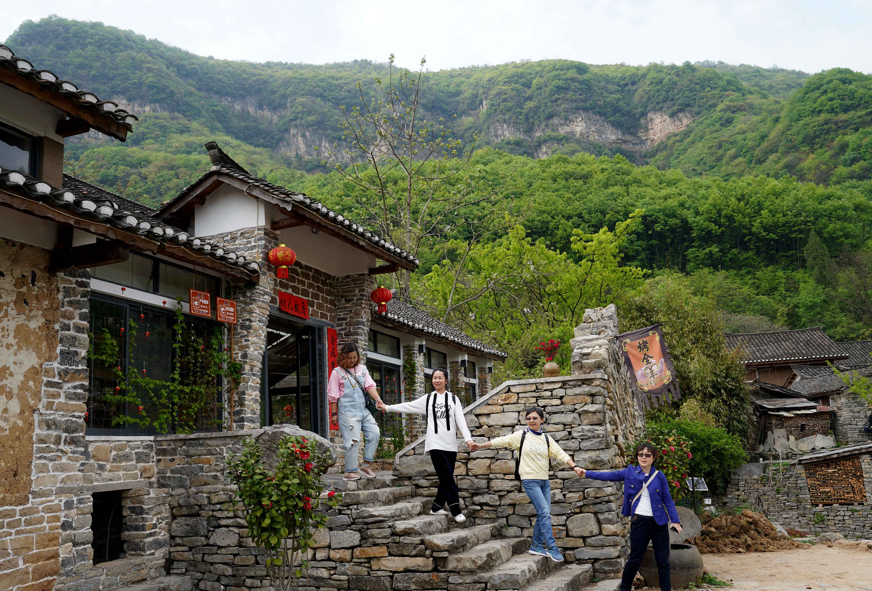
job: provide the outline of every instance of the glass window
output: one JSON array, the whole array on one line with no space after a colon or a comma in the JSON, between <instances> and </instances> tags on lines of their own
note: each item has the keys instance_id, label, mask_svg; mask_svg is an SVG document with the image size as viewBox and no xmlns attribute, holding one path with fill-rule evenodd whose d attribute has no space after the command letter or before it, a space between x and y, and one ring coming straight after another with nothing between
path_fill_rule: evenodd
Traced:
<instances>
[{"instance_id":1,"label":"glass window","mask_svg":"<svg viewBox=\"0 0 872 591\"><path fill-rule=\"evenodd\" d=\"M386 334L370 330L368 340L368 350L383 355L395 358L400 359L400 339Z\"/></svg>"},{"instance_id":2,"label":"glass window","mask_svg":"<svg viewBox=\"0 0 872 591\"><path fill-rule=\"evenodd\" d=\"M447 354L427 348L425 358L425 367L429 369L446 368L447 370Z\"/></svg>"},{"instance_id":3,"label":"glass window","mask_svg":"<svg viewBox=\"0 0 872 591\"><path fill-rule=\"evenodd\" d=\"M316 393L312 390L318 386L311 378L313 374L313 366L318 367L314 354L314 340L313 329L279 316L271 316L267 329L267 347L264 360L265 379L261 385L261 424L265 426L279 424L295 424L306 430L314 430L313 413Z\"/></svg>"},{"instance_id":4,"label":"glass window","mask_svg":"<svg viewBox=\"0 0 872 591\"><path fill-rule=\"evenodd\" d=\"M38 154L36 138L24 134L4 125L0 125L0 168L13 170L36 177L38 173Z\"/></svg>"},{"instance_id":5,"label":"glass window","mask_svg":"<svg viewBox=\"0 0 872 591\"><path fill-rule=\"evenodd\" d=\"M155 292L154 260L132 253L126 261L119 263L92 268L92 276L103 280L148 292Z\"/></svg>"},{"instance_id":6,"label":"glass window","mask_svg":"<svg viewBox=\"0 0 872 591\"><path fill-rule=\"evenodd\" d=\"M193 289L210 292L214 305L214 298L221 296L220 280L214 277L198 273L188 269L160 262L159 283L158 293L174 299L178 297L185 301L189 300L189 290Z\"/></svg>"},{"instance_id":7,"label":"glass window","mask_svg":"<svg viewBox=\"0 0 872 591\"><path fill-rule=\"evenodd\" d=\"M474 380L478 379L476 363L471 361L467 361L467 365L466 374L467 378Z\"/></svg>"},{"instance_id":8,"label":"glass window","mask_svg":"<svg viewBox=\"0 0 872 591\"><path fill-rule=\"evenodd\" d=\"M368 360L366 364L368 370L376 385L380 395L386 404L397 404L401 402L400 372L400 367L379 362ZM382 429L382 433L386 434L392 429L396 428L396 424L389 421L396 421L401 418L399 414L377 412L374 416Z\"/></svg>"},{"instance_id":9,"label":"glass window","mask_svg":"<svg viewBox=\"0 0 872 591\"><path fill-rule=\"evenodd\" d=\"M106 396L115 393L120 386L115 367L121 367L125 376L144 371L149 378L166 382L171 381L174 364L184 346L174 348L174 313L161 308L101 296L91 298L91 315L92 353L88 359L90 384L87 425L90 434L134 434L153 433L154 429L116 421L121 416L142 416L152 420L158 417L159 408L147 390L136 391L142 409L131 407L129 403L107 401ZM211 400L193 414L191 410L181 407L177 408L178 417L195 422L199 431L214 431L219 429L222 383L219 377L214 384L214 395L210 394ZM187 315L185 319L193 335L205 339L216 330L224 330L220 323ZM180 370L180 383L185 384L193 381L201 370L200 366L185 360L183 352ZM97 358L110 351L113 344L116 352L111 363ZM161 393L152 386L152 394Z\"/></svg>"}]
</instances>

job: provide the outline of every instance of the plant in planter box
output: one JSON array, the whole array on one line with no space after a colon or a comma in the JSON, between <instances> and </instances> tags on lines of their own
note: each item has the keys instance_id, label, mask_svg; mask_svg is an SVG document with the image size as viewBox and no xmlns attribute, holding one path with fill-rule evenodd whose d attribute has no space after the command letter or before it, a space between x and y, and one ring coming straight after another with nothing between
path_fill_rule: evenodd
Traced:
<instances>
[{"instance_id":1,"label":"plant in planter box","mask_svg":"<svg viewBox=\"0 0 872 591\"><path fill-rule=\"evenodd\" d=\"M268 575L276 591L287 591L295 587L295 579L300 578L308 569L307 555L313 544L314 533L325 526L328 518L325 512L320 511L322 504L336 508L341 500L341 495L331 491L322 497L324 487L320 477L330 466L331 458L326 454L319 452L314 442L310 443L305 437L289 436L281 440L278 451L278 462L274 470L269 470L263 465L261 448L253 438L245 440L241 455L231 455L227 467L228 477L238 487L234 494L242 506L250 537L256 546L266 550Z\"/></svg>"}]
</instances>

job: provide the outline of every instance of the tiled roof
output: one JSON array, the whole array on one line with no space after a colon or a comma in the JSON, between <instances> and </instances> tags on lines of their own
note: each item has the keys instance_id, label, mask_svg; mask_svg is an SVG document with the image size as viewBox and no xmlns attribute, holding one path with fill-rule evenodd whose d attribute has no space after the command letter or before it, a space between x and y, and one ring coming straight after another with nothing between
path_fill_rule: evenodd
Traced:
<instances>
[{"instance_id":1,"label":"tiled roof","mask_svg":"<svg viewBox=\"0 0 872 591\"><path fill-rule=\"evenodd\" d=\"M865 443L848 447L838 448L809 454L802 457L797 461L801 464L830 460L841 457L849 457L857 455L872 454L872 443Z\"/></svg>"},{"instance_id":2,"label":"tiled roof","mask_svg":"<svg viewBox=\"0 0 872 591\"><path fill-rule=\"evenodd\" d=\"M797 330L741 334L725 333L726 344L728 348L738 350L742 361L746 363L785 362L821 359L843 359L848 357L848 353L843 352L839 345L826 335L820 326Z\"/></svg>"},{"instance_id":3,"label":"tiled roof","mask_svg":"<svg viewBox=\"0 0 872 591\"><path fill-rule=\"evenodd\" d=\"M790 410L816 410L820 408L817 403L809 400L790 398L778 398L774 399L765 399L755 400L754 404L761 408L768 410L777 410L781 411Z\"/></svg>"},{"instance_id":4,"label":"tiled roof","mask_svg":"<svg viewBox=\"0 0 872 591\"><path fill-rule=\"evenodd\" d=\"M223 263L237 267L250 274L257 274L260 266L254 261L249 262L234 253L225 252L222 248L189 236L186 232L163 223L153 217L153 210L70 176L64 175L64 188L57 188L16 171L0 169L0 187L23 197L49 205L55 208L70 210L91 220L129 232L139 234L159 243L172 243L191 251L192 258L207 256Z\"/></svg>"},{"instance_id":5,"label":"tiled roof","mask_svg":"<svg viewBox=\"0 0 872 591\"><path fill-rule=\"evenodd\" d=\"M139 120L136 116L121 108L118 104L111 101L102 101L93 93L79 89L76 85L71 82L59 79L57 75L47 70L36 69L33 64L23 58L17 57L9 47L0 44L0 66L10 70L22 77L30 79L60 95L72 100L100 116L108 117L125 127L128 131L132 130L132 122Z\"/></svg>"},{"instance_id":6,"label":"tiled roof","mask_svg":"<svg viewBox=\"0 0 872 591\"><path fill-rule=\"evenodd\" d=\"M849 366L872 366L872 341L856 341L852 342L841 342L837 343L844 353L848 353L849 357L839 363Z\"/></svg>"},{"instance_id":7,"label":"tiled roof","mask_svg":"<svg viewBox=\"0 0 872 591\"><path fill-rule=\"evenodd\" d=\"M792 365L791 368L798 377L791 385L791 389L810 397L816 397L841 391L845 388L845 384L840 377L835 374L831 366L812 366ZM843 372L849 373L855 371L865 377L872 377L872 367L859 368L859 369L837 363L836 368Z\"/></svg>"},{"instance_id":8,"label":"tiled roof","mask_svg":"<svg viewBox=\"0 0 872 591\"><path fill-rule=\"evenodd\" d=\"M183 190L177 197L164 205L161 211L165 211L210 177L221 173L243 181L261 189L273 197L304 208L316 214L327 222L338 226L362 238L374 246L390 253L395 257L409 261L415 265L419 263L417 258L392 244L375 233L348 219L305 194L294 192L252 175L220 149L215 141L206 144L213 165L210 170L191 185Z\"/></svg>"},{"instance_id":9,"label":"tiled roof","mask_svg":"<svg viewBox=\"0 0 872 591\"><path fill-rule=\"evenodd\" d=\"M481 352L486 356L504 359L508 357L506 353L485 344L467 335L460 330L436 319L426 313L395 297L387 305L387 311L383 314L373 313L373 318L376 322L381 319L391 323L407 327L459 345L465 348Z\"/></svg>"}]
</instances>

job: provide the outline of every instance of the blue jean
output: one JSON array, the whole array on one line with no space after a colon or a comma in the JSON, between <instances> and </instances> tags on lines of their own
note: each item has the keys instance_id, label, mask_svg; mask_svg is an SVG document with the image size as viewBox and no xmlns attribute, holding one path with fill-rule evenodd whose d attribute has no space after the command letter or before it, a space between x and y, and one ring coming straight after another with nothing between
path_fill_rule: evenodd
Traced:
<instances>
[{"instance_id":1,"label":"blue jean","mask_svg":"<svg viewBox=\"0 0 872 591\"><path fill-rule=\"evenodd\" d=\"M525 479L522 483L524 490L533 504L537 512L537 518L533 534L533 547L557 548L556 541L553 535L550 510L551 506L551 489L549 480Z\"/></svg>"},{"instance_id":2,"label":"blue jean","mask_svg":"<svg viewBox=\"0 0 872 591\"><path fill-rule=\"evenodd\" d=\"M361 413L343 413L343 407L340 403L338 411L338 421L345 450L345 472L352 472L358 469L358 458L361 435L361 431L365 437L364 460L370 463L374 458L378 447L380 436L380 431L378 425L370 412L366 410Z\"/></svg>"}]
</instances>

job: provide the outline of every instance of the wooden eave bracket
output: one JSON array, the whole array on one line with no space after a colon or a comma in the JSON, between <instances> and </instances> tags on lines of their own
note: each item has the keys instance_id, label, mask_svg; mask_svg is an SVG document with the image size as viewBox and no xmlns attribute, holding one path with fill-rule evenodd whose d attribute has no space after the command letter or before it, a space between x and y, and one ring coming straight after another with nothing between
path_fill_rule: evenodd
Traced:
<instances>
[{"instance_id":1,"label":"wooden eave bracket","mask_svg":"<svg viewBox=\"0 0 872 591\"><path fill-rule=\"evenodd\" d=\"M72 117L70 118L59 121L56 128L56 134L65 138L86 133L92 128L86 121L76 117Z\"/></svg>"},{"instance_id":2,"label":"wooden eave bracket","mask_svg":"<svg viewBox=\"0 0 872 591\"><path fill-rule=\"evenodd\" d=\"M391 264L376 267L374 268L370 268L368 272L369 275L372 276L384 274L391 273L395 272L399 270L399 266L395 263L389 263Z\"/></svg>"},{"instance_id":3,"label":"wooden eave bracket","mask_svg":"<svg viewBox=\"0 0 872 591\"><path fill-rule=\"evenodd\" d=\"M81 104L72 98L64 96L56 91L33 80L22 76L5 67L0 67L0 82L38 99L66 113L73 119L79 119L86 123L92 128L125 142L129 129L124 124L120 123L108 115L103 115L91 108Z\"/></svg>"},{"instance_id":4,"label":"wooden eave bracket","mask_svg":"<svg viewBox=\"0 0 872 591\"><path fill-rule=\"evenodd\" d=\"M48 269L49 273L54 273L68 270L89 268L124 262L129 258L130 254L128 246L119 240L111 240L107 241L99 241L91 244L74 247L61 247L53 249L50 253L50 263Z\"/></svg>"}]
</instances>

